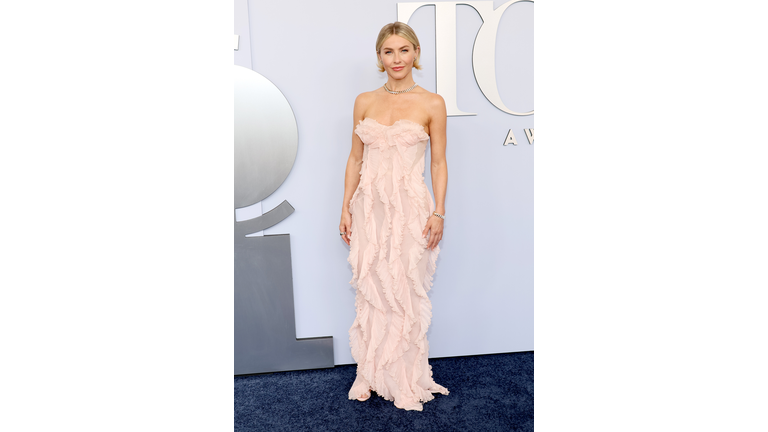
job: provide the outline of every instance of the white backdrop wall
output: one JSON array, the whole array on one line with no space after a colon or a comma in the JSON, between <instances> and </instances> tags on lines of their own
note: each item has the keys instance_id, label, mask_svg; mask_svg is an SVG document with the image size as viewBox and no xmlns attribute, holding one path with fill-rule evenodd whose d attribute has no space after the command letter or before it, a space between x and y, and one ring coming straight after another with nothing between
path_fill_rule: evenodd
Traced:
<instances>
[{"instance_id":1,"label":"white backdrop wall","mask_svg":"<svg viewBox=\"0 0 768 432\"><path fill-rule=\"evenodd\" d=\"M297 338L333 335L335 364L353 364L347 333L355 315L354 292L349 283L352 271L346 260L349 251L338 233L346 161L350 150L353 126L352 109L356 95L382 86L387 76L376 69L375 40L381 26L397 20L397 1L384 0L369 1L349 0L279 1L251 0L247 2L249 35L241 35L240 49L250 49L252 68L273 82L284 93L295 114L299 132L299 150L293 169L281 187L250 212L266 212L287 199L297 210L288 218L263 234L291 233L291 240ZM472 7L456 5L457 87L459 109L478 115L448 117L447 134L448 181L445 230L432 290L433 318L429 334L430 358L533 350L533 149L522 130L534 127L533 116L514 116L497 109L483 95L473 76L472 50L475 37L483 21ZM496 73L499 92L505 105L516 113L533 111L533 2L519 2L509 7L502 16L496 42ZM425 89L435 92L435 6L418 8L409 21L421 41L423 71L414 70L414 80ZM503 145L510 128L519 145ZM428 148L425 179L431 191ZM245 9L245 0L236 0L235 13ZM494 10L508 1L493 0Z\"/></svg>"}]
</instances>

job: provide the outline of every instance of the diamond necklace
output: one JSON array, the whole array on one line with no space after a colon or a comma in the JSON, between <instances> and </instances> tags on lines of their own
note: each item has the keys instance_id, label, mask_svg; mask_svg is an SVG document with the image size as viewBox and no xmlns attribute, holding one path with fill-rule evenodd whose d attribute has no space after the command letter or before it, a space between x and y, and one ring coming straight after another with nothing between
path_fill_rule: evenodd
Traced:
<instances>
[{"instance_id":1,"label":"diamond necklace","mask_svg":"<svg viewBox=\"0 0 768 432\"><path fill-rule=\"evenodd\" d=\"M408 92L414 89L417 85L415 82L414 85L409 88L405 90L397 91L393 91L387 88L386 83L384 85L385 90L391 94L393 94L395 95L403 93Z\"/></svg>"}]
</instances>

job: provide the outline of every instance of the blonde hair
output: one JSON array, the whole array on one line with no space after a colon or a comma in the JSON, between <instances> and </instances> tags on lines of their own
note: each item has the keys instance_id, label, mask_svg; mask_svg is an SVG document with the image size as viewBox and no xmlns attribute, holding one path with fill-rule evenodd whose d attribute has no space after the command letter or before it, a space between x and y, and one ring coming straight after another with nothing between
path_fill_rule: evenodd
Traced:
<instances>
[{"instance_id":1,"label":"blonde hair","mask_svg":"<svg viewBox=\"0 0 768 432\"><path fill-rule=\"evenodd\" d=\"M379 55L383 44L390 36L395 35L399 36L405 39L409 42L413 44L415 50L420 47L418 39L413 29L405 23L401 22L395 22L386 25L381 29L376 42L376 53ZM421 70L422 68L419 63L420 51L414 60L413 67L416 69ZM385 72L385 69L378 55L377 56L377 64L380 72Z\"/></svg>"}]
</instances>

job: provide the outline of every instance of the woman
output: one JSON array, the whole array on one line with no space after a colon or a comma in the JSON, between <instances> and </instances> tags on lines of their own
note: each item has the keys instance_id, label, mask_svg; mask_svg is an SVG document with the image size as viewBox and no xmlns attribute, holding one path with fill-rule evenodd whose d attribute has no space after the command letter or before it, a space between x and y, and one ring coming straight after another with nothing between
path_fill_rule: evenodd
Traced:
<instances>
[{"instance_id":1,"label":"woman","mask_svg":"<svg viewBox=\"0 0 768 432\"><path fill-rule=\"evenodd\" d=\"M344 198L339 229L343 240L350 246L349 262L354 276L350 282L355 287L357 316L349 331L352 354L358 366L356 379L349 393L349 398L366 401L372 389L385 399L393 400L396 407L408 410L422 410L422 403L434 399L433 393L448 394L448 390L432 381L426 333L431 320L431 303L426 293L430 288L443 231L447 174L445 155L446 141L446 110L443 98L416 85L412 76L412 68L422 69L418 62L420 47L416 35L407 24L396 22L382 27L376 42L379 71L387 73L387 83L381 88L361 94L355 100L352 147L346 168ZM431 142L431 171L435 204L423 179L427 140Z\"/></svg>"}]
</instances>

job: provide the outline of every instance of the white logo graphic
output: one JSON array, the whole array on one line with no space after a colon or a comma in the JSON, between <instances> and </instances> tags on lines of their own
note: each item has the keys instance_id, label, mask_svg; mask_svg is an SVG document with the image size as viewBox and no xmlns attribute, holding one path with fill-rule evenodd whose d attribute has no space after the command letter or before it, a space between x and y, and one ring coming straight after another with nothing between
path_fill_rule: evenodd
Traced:
<instances>
[{"instance_id":1,"label":"white logo graphic","mask_svg":"<svg viewBox=\"0 0 768 432\"><path fill-rule=\"evenodd\" d=\"M534 111L522 113L515 112L506 107L499 96L496 80L495 67L495 45L499 22L504 11L511 5L520 1L534 1L532 0L512 0L493 10L493 1L455 1L398 3L398 21L407 23L415 11L423 6L435 6L435 22L437 85L437 92L446 100L447 116L477 115L461 111L457 105L456 58L456 5L469 5L479 13L483 21L476 38L473 49L473 67L476 80L482 92L489 101L500 110L513 115L532 115Z\"/></svg>"}]
</instances>

